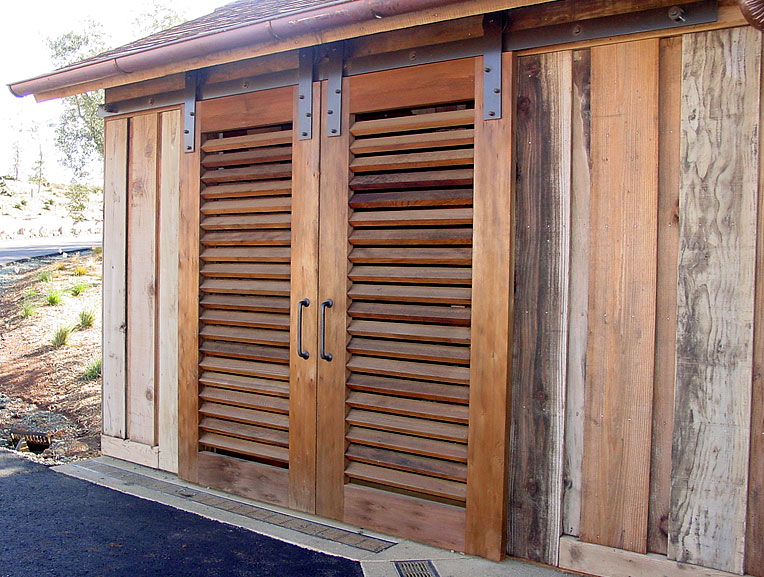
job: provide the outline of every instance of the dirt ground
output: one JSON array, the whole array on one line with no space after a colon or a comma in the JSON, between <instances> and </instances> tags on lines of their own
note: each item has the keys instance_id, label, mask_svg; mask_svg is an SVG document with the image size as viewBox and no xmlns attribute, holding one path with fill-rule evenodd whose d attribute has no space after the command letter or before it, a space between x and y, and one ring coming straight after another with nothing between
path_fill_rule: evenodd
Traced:
<instances>
[{"instance_id":1,"label":"dirt ground","mask_svg":"<svg viewBox=\"0 0 764 577\"><path fill-rule=\"evenodd\" d=\"M51 435L54 441L48 449L39 454L27 453L33 459L50 465L96 456L99 450L101 423L100 409L101 389L100 369L95 378L85 376L88 366L101 358L101 255L71 255L36 269L17 273L12 283L3 283L0 289L0 446L10 446L11 430L41 431ZM51 342L57 330L62 327L72 328L68 344L56 347ZM79 327L81 311L94 312L95 320L91 327ZM56 290L61 294L61 303L48 305L48 296ZM76 297L72 288L80 284L82 291ZM23 316L25 304L31 315ZM50 281L44 278L44 273L50 274Z\"/></svg>"}]
</instances>

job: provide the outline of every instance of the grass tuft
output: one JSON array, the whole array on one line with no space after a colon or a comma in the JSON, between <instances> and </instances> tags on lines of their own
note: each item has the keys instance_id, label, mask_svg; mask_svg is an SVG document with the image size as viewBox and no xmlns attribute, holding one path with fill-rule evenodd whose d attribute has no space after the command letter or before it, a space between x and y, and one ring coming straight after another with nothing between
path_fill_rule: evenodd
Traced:
<instances>
[{"instance_id":1,"label":"grass tuft","mask_svg":"<svg viewBox=\"0 0 764 577\"><path fill-rule=\"evenodd\" d=\"M55 267L55 270L59 271L63 271L66 267L66 264L63 262L58 262Z\"/></svg>"},{"instance_id":2,"label":"grass tuft","mask_svg":"<svg viewBox=\"0 0 764 577\"><path fill-rule=\"evenodd\" d=\"M90 362L86 367L83 373L84 380L89 381L94 380L101 376L101 368L102 362L101 357Z\"/></svg>"},{"instance_id":3,"label":"grass tuft","mask_svg":"<svg viewBox=\"0 0 764 577\"><path fill-rule=\"evenodd\" d=\"M57 329L51 342L54 347L60 347L68 344L71 335L72 329L67 326L62 326Z\"/></svg>"},{"instance_id":4,"label":"grass tuft","mask_svg":"<svg viewBox=\"0 0 764 577\"><path fill-rule=\"evenodd\" d=\"M46 297L45 297L47 304L51 306L55 306L61 303L63 299L63 294L61 290L53 289L47 293Z\"/></svg>"},{"instance_id":5,"label":"grass tuft","mask_svg":"<svg viewBox=\"0 0 764 577\"><path fill-rule=\"evenodd\" d=\"M38 281L41 282L47 282L45 283L51 282L52 278L52 277L51 273L47 271L42 271L38 276Z\"/></svg>"},{"instance_id":6,"label":"grass tuft","mask_svg":"<svg viewBox=\"0 0 764 577\"><path fill-rule=\"evenodd\" d=\"M91 310L82 310L79 315L79 322L78 327L81 329L88 328L93 326L95 322L96 316L95 312Z\"/></svg>"},{"instance_id":7,"label":"grass tuft","mask_svg":"<svg viewBox=\"0 0 764 577\"><path fill-rule=\"evenodd\" d=\"M84 276L88 274L89 272L88 268L80 265L81 266L76 266L73 270L73 274L76 276Z\"/></svg>"},{"instance_id":8,"label":"grass tuft","mask_svg":"<svg viewBox=\"0 0 764 577\"><path fill-rule=\"evenodd\" d=\"M24 318L30 317L36 314L36 308L32 303L28 302L23 302L21 313Z\"/></svg>"},{"instance_id":9,"label":"grass tuft","mask_svg":"<svg viewBox=\"0 0 764 577\"><path fill-rule=\"evenodd\" d=\"M74 296L78 296L81 294L88 288L86 284L82 283L78 283L70 288L70 293Z\"/></svg>"}]
</instances>

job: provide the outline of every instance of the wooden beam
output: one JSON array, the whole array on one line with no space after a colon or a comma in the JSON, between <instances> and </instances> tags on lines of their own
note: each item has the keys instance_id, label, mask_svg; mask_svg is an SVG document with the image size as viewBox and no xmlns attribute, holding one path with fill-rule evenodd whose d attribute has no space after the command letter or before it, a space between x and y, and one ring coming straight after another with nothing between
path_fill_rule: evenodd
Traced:
<instances>
[{"instance_id":1,"label":"wooden beam","mask_svg":"<svg viewBox=\"0 0 764 577\"><path fill-rule=\"evenodd\" d=\"M313 139L299 140L299 130L293 130L292 157L291 265L290 304L291 315L290 332L290 392L289 467L289 508L314 513L316 508L316 454L317 450L316 427L317 411L316 407L318 356L318 302L319 193L321 129L321 96L320 83L313 83ZM302 330L303 346L311 352L307 360L297 356L298 314L298 302L307 297L312 305L303 311ZM294 98L294 120L299 118L298 100Z\"/></svg>"},{"instance_id":2,"label":"wooden beam","mask_svg":"<svg viewBox=\"0 0 764 577\"><path fill-rule=\"evenodd\" d=\"M496 560L503 558L506 548L506 528L508 495L509 457L508 453L511 407L511 383L514 263L513 258L513 237L515 178L514 148L516 59L514 53L504 53L502 57L502 118L497 120L483 120L483 82L475 82L475 138L473 268L468 461L466 512L466 552ZM475 74L482 77L482 56L475 59Z\"/></svg>"},{"instance_id":3,"label":"wooden beam","mask_svg":"<svg viewBox=\"0 0 764 577\"><path fill-rule=\"evenodd\" d=\"M291 86L281 88L202 101L197 104L197 122L202 133L240 129L255 126L264 126L272 124L292 122L293 95L295 88Z\"/></svg>"},{"instance_id":4,"label":"wooden beam","mask_svg":"<svg viewBox=\"0 0 764 577\"><path fill-rule=\"evenodd\" d=\"M160 165L159 218L158 273L157 277L158 293L157 311L158 347L158 390L159 416L158 420L159 468L176 473L178 469L178 258L179 232L179 206L181 126L180 109L160 114L161 138Z\"/></svg>"},{"instance_id":5,"label":"wooden beam","mask_svg":"<svg viewBox=\"0 0 764 577\"><path fill-rule=\"evenodd\" d=\"M553 54L519 59L517 104L516 153L519 173L516 195L516 228L514 252L515 265L514 342L512 381L512 430L508 553L513 556L553 565L557 564L557 552L562 522L564 408L567 364L571 173L571 138L573 75L572 52Z\"/></svg>"},{"instance_id":6,"label":"wooden beam","mask_svg":"<svg viewBox=\"0 0 764 577\"><path fill-rule=\"evenodd\" d=\"M157 445L156 334L156 260L158 129L158 114L149 114L136 117L130 121L130 154L129 163L127 249L127 378L128 386L127 439L150 446Z\"/></svg>"},{"instance_id":7,"label":"wooden beam","mask_svg":"<svg viewBox=\"0 0 764 577\"><path fill-rule=\"evenodd\" d=\"M347 294L349 286L348 276L349 268L348 224L350 215L349 201L350 125L350 87L356 79L344 78L341 127L341 136L327 137L325 129L313 135L321 140L320 202L319 295L316 307L324 300L331 298L335 304L327 311L326 348L334 356L331 362L320 360L317 413L318 423L317 477L316 484L316 514L337 519L343 518L346 416L347 348L349 337L347 330L349 319L347 312L351 302ZM322 82L322 100L328 102L328 81ZM322 115L322 126L327 126L328 118L325 106Z\"/></svg>"},{"instance_id":8,"label":"wooden beam","mask_svg":"<svg viewBox=\"0 0 764 577\"><path fill-rule=\"evenodd\" d=\"M681 37L660 40L660 112L658 230L655 350L649 515L648 524L648 551L665 555L667 550L671 473L671 457L675 377L676 307L677 295L676 291L679 236L679 209L681 93Z\"/></svg>"},{"instance_id":9,"label":"wooden beam","mask_svg":"<svg viewBox=\"0 0 764 577\"><path fill-rule=\"evenodd\" d=\"M181 158L179 201L178 291L178 473L181 478L193 482L197 482L198 436L198 401L199 389L198 378L199 286L199 255L200 251L199 236L200 200L200 123L197 122L196 146L193 153L182 153Z\"/></svg>"},{"instance_id":10,"label":"wooden beam","mask_svg":"<svg viewBox=\"0 0 764 577\"><path fill-rule=\"evenodd\" d=\"M591 176L590 161L590 50L573 51L573 89L571 151L571 204L569 326L565 429L564 483L562 533L573 535L579 535L581 503L586 365L586 356L588 333L588 317L589 223Z\"/></svg>"},{"instance_id":11,"label":"wooden beam","mask_svg":"<svg viewBox=\"0 0 764 577\"><path fill-rule=\"evenodd\" d=\"M587 543L571 537L563 537L560 542L560 568L568 570L606 577L733 577L733 574L703 567L676 562L655 554L644 555L604 546Z\"/></svg>"},{"instance_id":12,"label":"wooden beam","mask_svg":"<svg viewBox=\"0 0 764 577\"><path fill-rule=\"evenodd\" d=\"M123 460L155 469L159 469L159 448L125 439L121 439L103 435L101 437L101 451L103 455Z\"/></svg>"},{"instance_id":13,"label":"wooden beam","mask_svg":"<svg viewBox=\"0 0 764 577\"><path fill-rule=\"evenodd\" d=\"M746 543L746 572L757 577L764 577L764 349L764 135L761 130L764 125L764 98L760 103L759 140L758 230L757 235L756 296L754 314L754 336L751 438L748 499L748 513ZM762 66L762 83L764 86L764 66Z\"/></svg>"},{"instance_id":14,"label":"wooden beam","mask_svg":"<svg viewBox=\"0 0 764 577\"><path fill-rule=\"evenodd\" d=\"M102 378L103 382L102 405L102 432L109 437L125 438L126 434L126 282L127 180L128 158L128 120L106 121L104 128L104 157L105 163L104 186L104 218L103 293L108 296L103 300L103 326Z\"/></svg>"},{"instance_id":15,"label":"wooden beam","mask_svg":"<svg viewBox=\"0 0 764 577\"><path fill-rule=\"evenodd\" d=\"M587 360L582 509L580 533L582 540L640 552L646 551L654 351L658 182L658 40L647 40L592 49L592 125L591 142L592 170L589 296L589 334Z\"/></svg>"},{"instance_id":16,"label":"wooden beam","mask_svg":"<svg viewBox=\"0 0 764 577\"><path fill-rule=\"evenodd\" d=\"M671 506L668 554L670 558L740 574L744 565L747 485L750 440L756 234L756 193L759 175L758 139L761 91L760 74L762 47L761 33L748 27L684 36L683 43L681 182L677 333L677 362L672 469Z\"/></svg>"}]
</instances>

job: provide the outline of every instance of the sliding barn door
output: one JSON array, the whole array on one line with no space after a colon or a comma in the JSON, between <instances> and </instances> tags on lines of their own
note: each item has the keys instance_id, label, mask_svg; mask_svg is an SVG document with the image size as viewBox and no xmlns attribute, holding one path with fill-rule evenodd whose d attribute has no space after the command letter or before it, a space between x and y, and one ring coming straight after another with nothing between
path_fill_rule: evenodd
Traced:
<instances>
[{"instance_id":1,"label":"sliding barn door","mask_svg":"<svg viewBox=\"0 0 764 577\"><path fill-rule=\"evenodd\" d=\"M306 328L302 335L305 343L315 340L317 216L318 195L317 186L318 140L298 141L293 130L293 87L200 102L201 144L199 374L198 483L257 499L308 511L314 510L315 416L315 357L298 357L296 321L301 318Z\"/></svg>"},{"instance_id":2,"label":"sliding barn door","mask_svg":"<svg viewBox=\"0 0 764 577\"><path fill-rule=\"evenodd\" d=\"M505 467L506 421L492 422L493 415L506 413L507 362L511 210L509 204L485 205L510 196L511 138L491 140L491 121L498 130L507 120L484 121L475 92L475 59L468 59L345 78L341 137L322 137L320 261L320 299L325 322L326 350L319 363L319 399L318 512L366 527L454 549L499 557L504 528L495 524L503 516L504 481L491 467ZM476 382L474 376L493 362L499 369ZM487 234L495 245L504 244L498 256L482 240ZM485 390L499 408L482 406ZM503 321L503 332L494 338L494 327ZM494 283L497 271L504 271L504 277ZM489 178L475 175L480 167ZM486 276L475 278L483 268Z\"/></svg>"}]
</instances>

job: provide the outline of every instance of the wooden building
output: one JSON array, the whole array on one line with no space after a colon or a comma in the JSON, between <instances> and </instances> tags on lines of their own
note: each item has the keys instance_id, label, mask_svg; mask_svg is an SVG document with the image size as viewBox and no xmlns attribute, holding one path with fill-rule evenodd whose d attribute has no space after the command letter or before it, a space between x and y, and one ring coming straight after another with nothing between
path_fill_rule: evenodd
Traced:
<instances>
[{"instance_id":1,"label":"wooden building","mask_svg":"<svg viewBox=\"0 0 764 577\"><path fill-rule=\"evenodd\" d=\"M10 86L13 93L43 100L106 88L103 453L172 472L189 481L379 531L496 559L509 555L597 575L711 577L732 574L764 577L764 184L762 73L761 1L707 0L677 4L660 0L376 0L263 2L239 0L204 17L77 65Z\"/></svg>"}]
</instances>

